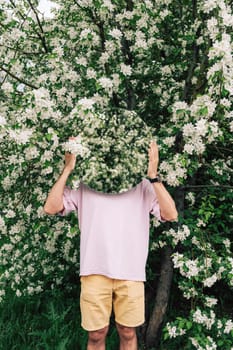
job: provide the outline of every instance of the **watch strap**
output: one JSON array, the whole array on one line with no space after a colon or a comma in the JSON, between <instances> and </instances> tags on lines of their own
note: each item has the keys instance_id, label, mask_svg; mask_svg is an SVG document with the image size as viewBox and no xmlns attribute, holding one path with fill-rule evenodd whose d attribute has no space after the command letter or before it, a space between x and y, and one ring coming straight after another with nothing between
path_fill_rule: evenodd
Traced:
<instances>
[{"instance_id":1,"label":"watch strap","mask_svg":"<svg viewBox=\"0 0 233 350\"><path fill-rule=\"evenodd\" d=\"M154 178L148 178L148 180L152 183L156 183L157 182L161 183L162 182L160 176L159 175Z\"/></svg>"}]
</instances>

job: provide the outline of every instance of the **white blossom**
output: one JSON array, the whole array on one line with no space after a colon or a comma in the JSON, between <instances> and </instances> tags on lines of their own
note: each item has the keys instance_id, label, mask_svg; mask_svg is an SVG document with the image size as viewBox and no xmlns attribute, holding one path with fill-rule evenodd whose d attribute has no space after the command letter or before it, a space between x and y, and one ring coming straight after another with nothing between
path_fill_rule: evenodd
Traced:
<instances>
[{"instance_id":1,"label":"white blossom","mask_svg":"<svg viewBox=\"0 0 233 350\"><path fill-rule=\"evenodd\" d=\"M40 153L39 152L37 148L35 147L31 147L29 148L28 148L24 151L25 155L25 159L28 160L34 159L34 158L38 157Z\"/></svg>"},{"instance_id":2,"label":"white blossom","mask_svg":"<svg viewBox=\"0 0 233 350\"><path fill-rule=\"evenodd\" d=\"M14 211L10 209L5 212L5 217L8 218L14 218L16 215L15 211Z\"/></svg>"},{"instance_id":3,"label":"white blossom","mask_svg":"<svg viewBox=\"0 0 233 350\"><path fill-rule=\"evenodd\" d=\"M214 9L218 6L218 0L206 0L203 5L203 8L204 12L208 13Z\"/></svg>"},{"instance_id":4,"label":"white blossom","mask_svg":"<svg viewBox=\"0 0 233 350\"><path fill-rule=\"evenodd\" d=\"M186 193L186 194L185 198L189 201L191 206L194 205L195 201L195 196L193 192L190 192Z\"/></svg>"},{"instance_id":5,"label":"white blossom","mask_svg":"<svg viewBox=\"0 0 233 350\"><path fill-rule=\"evenodd\" d=\"M28 129L24 129L22 130L9 130L9 134L10 138L14 140L17 144L25 144L29 142L33 134L33 130Z\"/></svg>"},{"instance_id":6,"label":"white blossom","mask_svg":"<svg viewBox=\"0 0 233 350\"><path fill-rule=\"evenodd\" d=\"M176 244L179 242L183 242L190 234L190 231L187 225L182 225L182 227L179 227L178 230L175 230L171 228L170 230L166 232L167 237L168 236L172 236L173 240L173 243Z\"/></svg>"},{"instance_id":7,"label":"white blossom","mask_svg":"<svg viewBox=\"0 0 233 350\"><path fill-rule=\"evenodd\" d=\"M113 86L113 84L112 80L106 77L101 77L103 78L99 78L99 80L98 80L100 84L104 89L112 91L111 90Z\"/></svg>"},{"instance_id":8,"label":"white blossom","mask_svg":"<svg viewBox=\"0 0 233 350\"><path fill-rule=\"evenodd\" d=\"M211 39L215 39L216 38L219 31L218 26L218 22L216 18L215 17L211 17L213 18L208 19L207 23L207 27L209 31L209 36L210 34Z\"/></svg>"},{"instance_id":9,"label":"white blossom","mask_svg":"<svg viewBox=\"0 0 233 350\"><path fill-rule=\"evenodd\" d=\"M22 296L22 292L18 289L16 291L16 295L17 297L21 297Z\"/></svg>"},{"instance_id":10,"label":"white blossom","mask_svg":"<svg viewBox=\"0 0 233 350\"><path fill-rule=\"evenodd\" d=\"M0 127L6 125L7 123L6 118L5 117L0 115Z\"/></svg>"},{"instance_id":11,"label":"white blossom","mask_svg":"<svg viewBox=\"0 0 233 350\"><path fill-rule=\"evenodd\" d=\"M76 59L76 63L79 65L83 66L87 66L88 63L86 58L84 57L79 57L77 58Z\"/></svg>"},{"instance_id":12,"label":"white blossom","mask_svg":"<svg viewBox=\"0 0 233 350\"><path fill-rule=\"evenodd\" d=\"M163 143L169 147L170 147L174 146L175 142L175 136L171 137L166 137L163 139Z\"/></svg>"},{"instance_id":13,"label":"white blossom","mask_svg":"<svg viewBox=\"0 0 233 350\"><path fill-rule=\"evenodd\" d=\"M113 38L120 39L121 39L122 35L122 33L118 28L114 28L109 31L109 36L110 34Z\"/></svg>"},{"instance_id":14,"label":"white blossom","mask_svg":"<svg viewBox=\"0 0 233 350\"><path fill-rule=\"evenodd\" d=\"M0 216L0 233L5 235L7 231L7 228L4 220L2 216Z\"/></svg>"},{"instance_id":15,"label":"white blossom","mask_svg":"<svg viewBox=\"0 0 233 350\"><path fill-rule=\"evenodd\" d=\"M97 75L97 73L94 69L90 68L88 68L87 71L86 75L88 79L95 79Z\"/></svg>"},{"instance_id":16,"label":"white blossom","mask_svg":"<svg viewBox=\"0 0 233 350\"><path fill-rule=\"evenodd\" d=\"M224 332L225 334L229 334L233 329L233 324L232 320L227 320L227 321L225 325Z\"/></svg>"},{"instance_id":17,"label":"white blossom","mask_svg":"<svg viewBox=\"0 0 233 350\"><path fill-rule=\"evenodd\" d=\"M183 254L181 254L177 252L173 254L172 259L174 266L174 268L178 268L183 267L184 263L184 258Z\"/></svg>"},{"instance_id":18,"label":"white blossom","mask_svg":"<svg viewBox=\"0 0 233 350\"><path fill-rule=\"evenodd\" d=\"M206 224L203 220L199 219L198 219L197 223L197 227L205 227L206 225Z\"/></svg>"},{"instance_id":19,"label":"white blossom","mask_svg":"<svg viewBox=\"0 0 233 350\"><path fill-rule=\"evenodd\" d=\"M199 293L195 290L196 289L192 287L187 290L185 290L183 291L183 295L186 299L190 300L188 299L195 298L198 294Z\"/></svg>"},{"instance_id":20,"label":"white blossom","mask_svg":"<svg viewBox=\"0 0 233 350\"><path fill-rule=\"evenodd\" d=\"M89 156L89 149L83 143L83 141L80 136L78 136L73 139L68 140L70 141L65 142L63 146L65 151L69 152L77 156L81 156L83 158Z\"/></svg>"},{"instance_id":21,"label":"white blossom","mask_svg":"<svg viewBox=\"0 0 233 350\"><path fill-rule=\"evenodd\" d=\"M198 309L194 312L193 317L193 321L197 323L202 324L208 329L211 329L215 322L216 316L212 309L211 311L210 309L210 314L209 318L203 311L202 313L200 309Z\"/></svg>"},{"instance_id":22,"label":"white blossom","mask_svg":"<svg viewBox=\"0 0 233 350\"><path fill-rule=\"evenodd\" d=\"M95 100L92 98L87 98L85 97L83 98L78 101L78 105L84 110L93 110L93 105L95 104Z\"/></svg>"},{"instance_id":23,"label":"white blossom","mask_svg":"<svg viewBox=\"0 0 233 350\"><path fill-rule=\"evenodd\" d=\"M224 244L226 248L230 248L231 244L231 241L227 238L223 240L223 244Z\"/></svg>"},{"instance_id":24,"label":"white blossom","mask_svg":"<svg viewBox=\"0 0 233 350\"><path fill-rule=\"evenodd\" d=\"M120 68L120 69L123 74L123 75L128 76L130 76L132 73L132 67L123 63L121 63Z\"/></svg>"},{"instance_id":25,"label":"white blossom","mask_svg":"<svg viewBox=\"0 0 233 350\"><path fill-rule=\"evenodd\" d=\"M215 298L211 297L207 297L205 298L206 302L206 305L209 307L211 307L217 304L218 300Z\"/></svg>"},{"instance_id":26,"label":"white blossom","mask_svg":"<svg viewBox=\"0 0 233 350\"><path fill-rule=\"evenodd\" d=\"M167 325L167 328L170 338L175 338L177 335L177 328L178 327L174 326Z\"/></svg>"},{"instance_id":27,"label":"white blossom","mask_svg":"<svg viewBox=\"0 0 233 350\"><path fill-rule=\"evenodd\" d=\"M203 282L203 285L206 287L211 287L216 282L218 278L217 279L217 274L215 273L210 277L206 278Z\"/></svg>"}]
</instances>

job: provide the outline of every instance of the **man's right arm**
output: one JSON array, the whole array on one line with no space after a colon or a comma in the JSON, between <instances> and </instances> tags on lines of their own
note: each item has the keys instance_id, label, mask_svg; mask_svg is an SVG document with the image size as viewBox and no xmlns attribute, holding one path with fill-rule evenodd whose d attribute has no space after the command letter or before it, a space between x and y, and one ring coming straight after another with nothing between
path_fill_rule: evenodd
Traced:
<instances>
[{"instance_id":1,"label":"man's right arm","mask_svg":"<svg viewBox=\"0 0 233 350\"><path fill-rule=\"evenodd\" d=\"M61 175L53 186L47 198L44 206L44 210L46 214L53 215L58 213L63 210L64 207L63 202L63 195L66 183L68 178L75 166L76 160L76 156L72 154L66 152L65 157L65 165L63 171Z\"/></svg>"}]
</instances>

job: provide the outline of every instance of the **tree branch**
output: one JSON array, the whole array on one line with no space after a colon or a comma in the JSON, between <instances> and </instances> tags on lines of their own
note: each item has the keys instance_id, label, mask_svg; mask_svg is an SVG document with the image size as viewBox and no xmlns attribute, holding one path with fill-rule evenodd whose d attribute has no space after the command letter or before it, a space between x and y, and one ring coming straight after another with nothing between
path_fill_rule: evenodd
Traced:
<instances>
[{"instance_id":1,"label":"tree branch","mask_svg":"<svg viewBox=\"0 0 233 350\"><path fill-rule=\"evenodd\" d=\"M100 36L101 42L101 48L103 52L105 49L105 36L104 32L103 21L99 20L93 13L91 9L87 8L83 8L76 0L74 0L74 2L81 10L85 10L85 12L87 12L89 17L90 17L93 22L98 28Z\"/></svg>"},{"instance_id":2,"label":"tree branch","mask_svg":"<svg viewBox=\"0 0 233 350\"><path fill-rule=\"evenodd\" d=\"M27 1L29 4L36 17L37 23L40 29L41 33L40 33L36 31L36 32L42 43L42 47L43 46L46 53L48 53L48 50L45 38L45 35L42 25L38 16L38 14L36 10L31 2L31 0L27 0Z\"/></svg>"},{"instance_id":3,"label":"tree branch","mask_svg":"<svg viewBox=\"0 0 233 350\"><path fill-rule=\"evenodd\" d=\"M185 81L185 85L183 93L183 100L188 101L189 99L189 94L191 87L192 83L191 82L194 70L197 64L199 49L195 41L192 45L192 57L190 65L188 71L187 77ZM194 0L192 2L192 7L193 23L196 18L197 14L197 2L198 1ZM200 29L198 29L197 34L198 35L200 31Z\"/></svg>"},{"instance_id":4,"label":"tree branch","mask_svg":"<svg viewBox=\"0 0 233 350\"><path fill-rule=\"evenodd\" d=\"M25 18L24 15L18 10L16 5L15 4L13 0L10 0L11 5L17 10L17 12L21 18L25 21L26 20L26 16Z\"/></svg>"},{"instance_id":5,"label":"tree branch","mask_svg":"<svg viewBox=\"0 0 233 350\"><path fill-rule=\"evenodd\" d=\"M18 52L25 55L30 56L37 55L41 55L45 53L41 51L42 52L29 52L23 51L16 47L16 48L14 47L2 45L0 43L0 47L5 47L7 49L12 50L16 52Z\"/></svg>"},{"instance_id":6,"label":"tree branch","mask_svg":"<svg viewBox=\"0 0 233 350\"><path fill-rule=\"evenodd\" d=\"M132 65L133 59L132 53L130 51L129 43L125 37L123 37L121 41L121 50L123 55L125 59L126 64ZM126 85L127 95L127 107L130 111L131 110L135 109L136 101L135 94L133 89L129 81L126 80Z\"/></svg>"},{"instance_id":7,"label":"tree branch","mask_svg":"<svg viewBox=\"0 0 233 350\"><path fill-rule=\"evenodd\" d=\"M17 76L10 72L11 71L7 69L1 66L0 65L0 70L4 71L6 73L19 82L22 83L27 86L33 89L38 89L38 87L28 82L21 78L17 77Z\"/></svg>"},{"instance_id":8,"label":"tree branch","mask_svg":"<svg viewBox=\"0 0 233 350\"><path fill-rule=\"evenodd\" d=\"M195 188L193 189L197 188L195 189L202 188L207 188L211 187L216 188L226 188L233 189L233 186L227 185L185 185L187 186L182 186L180 187L184 189Z\"/></svg>"}]
</instances>

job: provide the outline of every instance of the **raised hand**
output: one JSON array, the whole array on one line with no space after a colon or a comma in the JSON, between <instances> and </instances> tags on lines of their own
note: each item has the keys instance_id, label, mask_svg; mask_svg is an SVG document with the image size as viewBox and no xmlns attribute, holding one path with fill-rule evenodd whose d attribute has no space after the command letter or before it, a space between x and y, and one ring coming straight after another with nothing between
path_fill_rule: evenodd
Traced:
<instances>
[{"instance_id":1,"label":"raised hand","mask_svg":"<svg viewBox=\"0 0 233 350\"><path fill-rule=\"evenodd\" d=\"M72 154L68 152L66 152L65 155L65 169L69 170L71 172L74 170L76 162L76 155ZM69 138L69 140L73 140L76 138L72 136L72 137Z\"/></svg>"},{"instance_id":2,"label":"raised hand","mask_svg":"<svg viewBox=\"0 0 233 350\"><path fill-rule=\"evenodd\" d=\"M70 153L66 152L65 155L65 169L69 170L70 172L74 170L76 162L76 156Z\"/></svg>"}]
</instances>

